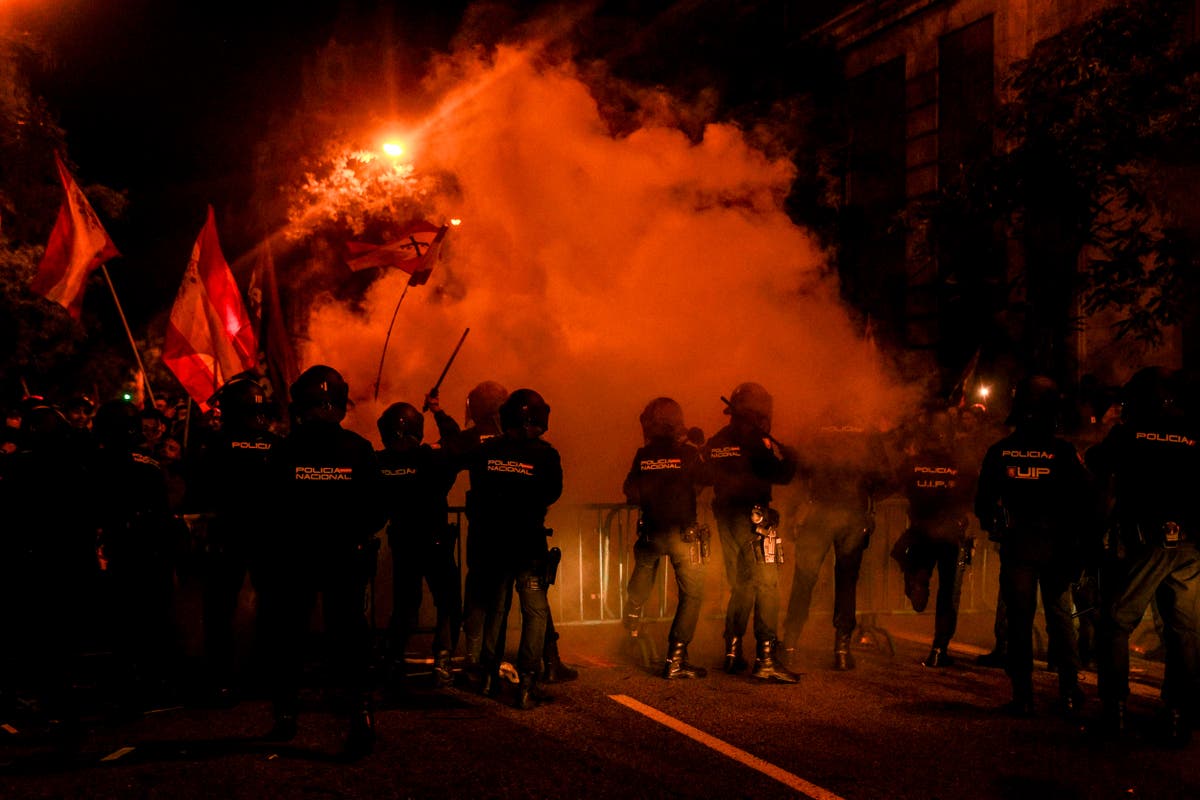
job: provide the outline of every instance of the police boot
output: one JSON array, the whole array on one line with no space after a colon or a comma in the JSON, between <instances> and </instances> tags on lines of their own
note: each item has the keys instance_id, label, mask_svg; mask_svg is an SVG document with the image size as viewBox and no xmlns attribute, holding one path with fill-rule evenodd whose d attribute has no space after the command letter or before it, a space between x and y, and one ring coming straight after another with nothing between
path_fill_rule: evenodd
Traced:
<instances>
[{"instance_id":1,"label":"police boot","mask_svg":"<svg viewBox=\"0 0 1200 800\"><path fill-rule=\"evenodd\" d=\"M514 707L523 710L530 710L542 703L549 702L552 698L538 688L535 673L530 672L521 674L516 696L514 700Z\"/></svg>"},{"instance_id":2,"label":"police boot","mask_svg":"<svg viewBox=\"0 0 1200 800\"><path fill-rule=\"evenodd\" d=\"M726 673L731 674L736 674L745 670L749 666L743 655L742 646L742 637L738 636L734 636L726 638L726 652L724 657L723 668Z\"/></svg>"},{"instance_id":3,"label":"police boot","mask_svg":"<svg viewBox=\"0 0 1200 800\"><path fill-rule=\"evenodd\" d=\"M368 755L372 752L376 740L374 720L371 706L369 702L362 700L353 711L350 719L349 730L345 746L345 752L348 757L356 758Z\"/></svg>"},{"instance_id":4,"label":"police boot","mask_svg":"<svg viewBox=\"0 0 1200 800\"><path fill-rule=\"evenodd\" d=\"M757 642L756 661L751 676L756 679L766 681L772 681L789 684L798 683L799 679L798 675L789 671L777 663L774 657L775 642L771 640Z\"/></svg>"},{"instance_id":5,"label":"police boot","mask_svg":"<svg viewBox=\"0 0 1200 800\"><path fill-rule=\"evenodd\" d=\"M668 658L664 666L663 677L669 680L691 678L703 678L707 676L707 669L689 664L687 658L687 647L685 643L679 642L671 642Z\"/></svg>"},{"instance_id":6,"label":"police boot","mask_svg":"<svg viewBox=\"0 0 1200 800\"><path fill-rule=\"evenodd\" d=\"M1117 737L1124 735L1127 731L1127 709L1125 701L1110 701L1106 700L1103 707L1102 718L1103 729L1107 734Z\"/></svg>"},{"instance_id":7,"label":"police boot","mask_svg":"<svg viewBox=\"0 0 1200 800\"><path fill-rule=\"evenodd\" d=\"M492 698L496 698L501 695L505 681L500 675L498 671L492 670L486 670L483 675L479 688L479 694Z\"/></svg>"},{"instance_id":8,"label":"police boot","mask_svg":"<svg viewBox=\"0 0 1200 800\"><path fill-rule=\"evenodd\" d=\"M1011 717L1023 719L1033 717L1034 711L1033 690L1031 685L1013 685L1013 699L1001 707L1001 711Z\"/></svg>"},{"instance_id":9,"label":"police boot","mask_svg":"<svg viewBox=\"0 0 1200 800\"><path fill-rule=\"evenodd\" d=\"M1085 702L1085 695L1077 684L1060 688L1060 707L1064 715L1073 719L1079 717Z\"/></svg>"},{"instance_id":10,"label":"police boot","mask_svg":"<svg viewBox=\"0 0 1200 800\"><path fill-rule=\"evenodd\" d=\"M434 687L439 689L449 686L453 683L453 672L451 664L451 655L449 651L442 650L435 653L432 673L434 682Z\"/></svg>"},{"instance_id":11,"label":"police boot","mask_svg":"<svg viewBox=\"0 0 1200 800\"><path fill-rule=\"evenodd\" d=\"M997 645L993 650L977 657L974 662L977 666L989 668L1002 668L1006 667L1007 657L1003 646Z\"/></svg>"},{"instance_id":12,"label":"police boot","mask_svg":"<svg viewBox=\"0 0 1200 800\"><path fill-rule=\"evenodd\" d=\"M578 671L562 662L559 654L558 643L559 634L555 632L553 636L545 642L543 655L544 669L541 679L543 683L552 684L571 681L578 679Z\"/></svg>"},{"instance_id":13,"label":"police boot","mask_svg":"<svg viewBox=\"0 0 1200 800\"><path fill-rule=\"evenodd\" d=\"M921 662L923 666L933 668L939 668L951 666L955 663L955 659L948 654L947 648L934 646L931 650L928 656Z\"/></svg>"},{"instance_id":14,"label":"police boot","mask_svg":"<svg viewBox=\"0 0 1200 800\"><path fill-rule=\"evenodd\" d=\"M641 623L643 610L643 606L638 604L628 603L626 607L625 615L623 621L624 627L631 641L636 642L641 638Z\"/></svg>"},{"instance_id":15,"label":"police boot","mask_svg":"<svg viewBox=\"0 0 1200 800\"><path fill-rule=\"evenodd\" d=\"M836 632L835 637L833 668L836 671L847 671L855 668L855 661L851 651L851 642L852 632L848 633Z\"/></svg>"}]
</instances>

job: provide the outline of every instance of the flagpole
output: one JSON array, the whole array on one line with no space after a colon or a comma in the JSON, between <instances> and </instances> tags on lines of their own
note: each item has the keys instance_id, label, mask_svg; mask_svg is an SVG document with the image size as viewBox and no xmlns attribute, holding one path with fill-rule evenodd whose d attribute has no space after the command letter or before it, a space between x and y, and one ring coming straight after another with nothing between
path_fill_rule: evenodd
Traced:
<instances>
[{"instance_id":1,"label":"flagpole","mask_svg":"<svg viewBox=\"0 0 1200 800\"><path fill-rule=\"evenodd\" d=\"M135 357L136 362L142 377L146 392L152 406L156 403L151 385L129 325L106 265L101 265L100 269L103 274L112 295Z\"/></svg>"},{"instance_id":2,"label":"flagpole","mask_svg":"<svg viewBox=\"0 0 1200 800\"><path fill-rule=\"evenodd\" d=\"M387 351L395 321L397 317L400 306L404 299L411 284L411 280L406 285L395 307L387 333L380 360L376 380L374 386L374 400L378 400L381 381Z\"/></svg>"}]
</instances>

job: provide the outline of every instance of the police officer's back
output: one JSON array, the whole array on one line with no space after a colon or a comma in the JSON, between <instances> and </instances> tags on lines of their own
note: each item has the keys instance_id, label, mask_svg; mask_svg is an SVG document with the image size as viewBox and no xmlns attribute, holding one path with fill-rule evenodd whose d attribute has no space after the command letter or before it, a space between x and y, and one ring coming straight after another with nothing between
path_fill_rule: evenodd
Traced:
<instances>
[{"instance_id":1,"label":"police officer's back","mask_svg":"<svg viewBox=\"0 0 1200 800\"><path fill-rule=\"evenodd\" d=\"M1006 709L1021 717L1033 712L1032 657L1032 629L1039 586L1042 594L1050 645L1058 663L1060 700L1069 713L1077 712L1082 699L1077 681L1079 665L1075 631L1069 613L1069 585L1081 572L1080 537L1091 521L1090 479L1074 446L1055 434L1060 399L1057 386L1047 378L1035 375L1018 384L1011 419L1015 431L990 447L982 464L974 510L989 537L1000 543L1001 587L1008 614L1009 635L1007 671L1012 682L1013 699Z\"/></svg>"},{"instance_id":2,"label":"police officer's back","mask_svg":"<svg viewBox=\"0 0 1200 800\"><path fill-rule=\"evenodd\" d=\"M316 593L321 593L325 626L338 682L348 691L351 717L347 748L351 753L369 750L374 741L373 719L367 691L369 632L363 609L366 584L375 570L373 536L385 522L380 502L378 467L374 450L368 440L340 426L349 402L349 386L334 368L321 365L307 369L291 387L292 430L271 454L272 501L282 518L268 537L269 556L264 559L260 579L260 614L271 637L278 675L275 686L273 738L288 739L295 735L303 636Z\"/></svg>"},{"instance_id":3,"label":"police officer's back","mask_svg":"<svg viewBox=\"0 0 1200 800\"><path fill-rule=\"evenodd\" d=\"M197 557L202 586L202 606L207 677L215 701L231 701L234 660L234 622L240 593L248 570L256 573L265 555L262 551L266 533L275 522L274 510L268 508L265 496L271 455L281 439L269 429L273 413L261 384L249 377L238 377L225 384L210 401L220 412L220 427L203 444L187 466L188 486L184 509L196 515Z\"/></svg>"},{"instance_id":4,"label":"police officer's back","mask_svg":"<svg viewBox=\"0 0 1200 800\"><path fill-rule=\"evenodd\" d=\"M488 607L481 659L485 674L485 685L497 681L507 600L515 584L522 610L522 634L517 666L521 679L516 705L524 710L536 706L538 699L536 682L542 667L549 607L546 597L549 559L545 521L548 508L560 497L563 485L562 464L557 450L541 437L548 427L550 408L540 394L528 388L514 391L499 409L504 435L484 441L471 461L471 536L480 556L492 562L484 581Z\"/></svg>"},{"instance_id":5,"label":"police officer's back","mask_svg":"<svg viewBox=\"0 0 1200 800\"><path fill-rule=\"evenodd\" d=\"M669 635L669 654L663 669L663 677L669 679L705 677L708 671L688 663L687 648L693 637L702 601L704 566L709 542L708 529L698 524L696 494L699 488L712 483L711 472L696 445L703 442L703 435L697 428L688 433L684 425L682 408L672 398L660 397L651 400L639 417L646 443L637 450L623 486L627 501L640 507L638 540L634 547L635 563L629 582L625 624L635 642L640 640L642 609L653 587L661 556L668 556L675 574L679 600Z\"/></svg>"},{"instance_id":6,"label":"police officer's back","mask_svg":"<svg viewBox=\"0 0 1200 800\"><path fill-rule=\"evenodd\" d=\"M173 588L173 558L177 545L169 513L165 473L157 461L137 450L140 423L138 411L128 402L110 401L98 408L93 427L98 446L92 466L93 508L100 547L107 565L109 596L113 605L114 651L123 666L120 671L125 704L135 705L145 698L138 695L144 690L156 689L164 677L171 640L170 604Z\"/></svg>"},{"instance_id":7,"label":"police officer's back","mask_svg":"<svg viewBox=\"0 0 1200 800\"><path fill-rule=\"evenodd\" d=\"M1116 732L1124 731L1129 668L1129 634L1138 624L1151 600L1156 600L1165 626L1166 666L1163 697L1167 712L1167 736L1177 744L1188 740L1200 690L1200 549L1200 517L1194 496L1200 483L1200 435L1195 418L1181 404L1180 375L1152 366L1137 372L1125 387L1121 420L1100 444L1088 450L1088 464L1102 481L1111 481L1114 506L1108 559L1101 568L1102 613L1100 621L1100 693L1104 702L1106 723Z\"/></svg>"},{"instance_id":8,"label":"police officer's back","mask_svg":"<svg viewBox=\"0 0 1200 800\"><path fill-rule=\"evenodd\" d=\"M71 430L62 413L39 397L23 409L21 450L0 460L0 505L5 519L0 543L0 639L6 644L0 651L0 694L9 699L19 690L33 691L47 717L63 721L78 719L69 672L70 657L81 649L92 626L98 573L95 532L88 513L91 498L86 465L71 442Z\"/></svg>"},{"instance_id":9,"label":"police officer's back","mask_svg":"<svg viewBox=\"0 0 1200 800\"><path fill-rule=\"evenodd\" d=\"M388 518L388 538L393 565L393 610L390 633L393 670L402 678L407 641L416 626L422 596L421 581L427 581L438 612L433 645L435 685L447 686L452 678L450 660L457 643L461 614L459 571L455 559L457 528L449 525L447 494L454 484L457 472L447 452L424 442L424 416L415 406L402 402L390 405L377 422L384 449L378 452L383 496ZM458 429L452 420L438 425L450 434Z\"/></svg>"}]
</instances>

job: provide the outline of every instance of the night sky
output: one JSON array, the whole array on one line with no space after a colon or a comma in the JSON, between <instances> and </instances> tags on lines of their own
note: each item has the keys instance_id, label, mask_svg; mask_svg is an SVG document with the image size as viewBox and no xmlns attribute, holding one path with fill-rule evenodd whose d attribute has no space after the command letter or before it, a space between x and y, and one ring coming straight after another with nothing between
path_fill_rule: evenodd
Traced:
<instances>
[{"instance_id":1,"label":"night sky","mask_svg":"<svg viewBox=\"0 0 1200 800\"><path fill-rule=\"evenodd\" d=\"M122 220L104 220L123 255L110 269L136 327L169 306L208 203L215 206L219 222L245 214L254 147L295 104L303 63L332 38L351 44L379 34L380 20L388 20L413 59L447 49L462 29L467 3L364 0L300 3L278 1L185 3L172 0L0 0L0 8L44 45L52 58L31 81L66 131L68 152L82 185L97 183L128 192L129 205ZM636 78L655 85L683 75L691 93L715 82L727 98L772 74L785 75L787 65L759 64L753 59L771 58L769 42L740 40L733 31L750 10L767 8L770 15L785 15L795 29L845 3L823 0L797 12L785 3L639 2L600 2L577 34L587 57L610 59ZM486 18L485 33L499 37L503 26L531 18L545 3L477 3L475 19ZM221 231L230 262L253 244L236 238L236 231Z\"/></svg>"},{"instance_id":2,"label":"night sky","mask_svg":"<svg viewBox=\"0 0 1200 800\"><path fill-rule=\"evenodd\" d=\"M168 306L209 203L223 216L240 213L250 190L250 166L255 146L274 118L294 104L302 62L332 37L352 38L375 12L376 3L211 2L200 4L155 0L15 2L11 7L18 24L44 43L52 58L32 82L66 131L68 152L82 185L97 183L128 192L129 206L122 220L104 220L123 255L110 269L134 322ZM442 45L456 26L461 9L458 3L438 3L413 31L429 40L425 47ZM226 242L227 259L238 256L236 243ZM402 2L395 13L407 13Z\"/></svg>"}]
</instances>

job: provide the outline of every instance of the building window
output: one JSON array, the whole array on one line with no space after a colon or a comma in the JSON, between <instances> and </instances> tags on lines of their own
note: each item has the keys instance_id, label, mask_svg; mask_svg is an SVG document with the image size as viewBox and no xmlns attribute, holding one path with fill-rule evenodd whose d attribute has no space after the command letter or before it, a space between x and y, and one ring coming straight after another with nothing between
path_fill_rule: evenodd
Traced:
<instances>
[{"instance_id":1,"label":"building window","mask_svg":"<svg viewBox=\"0 0 1200 800\"><path fill-rule=\"evenodd\" d=\"M993 136L992 129L995 87L994 70L993 19L990 15L939 38L938 54L938 151L939 183L945 185L959 175L964 165L991 152Z\"/></svg>"},{"instance_id":2,"label":"building window","mask_svg":"<svg viewBox=\"0 0 1200 800\"><path fill-rule=\"evenodd\" d=\"M872 317L883 329L895 331L902 327L905 292L905 240L895 218L904 205L906 173L905 124L905 59L899 56L850 80L848 84L848 115L850 131L846 184L846 206L843 220L841 264L844 294L850 302Z\"/></svg>"}]
</instances>

